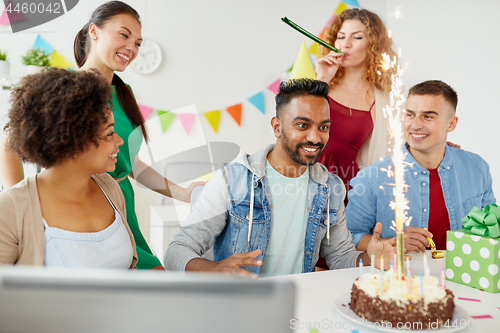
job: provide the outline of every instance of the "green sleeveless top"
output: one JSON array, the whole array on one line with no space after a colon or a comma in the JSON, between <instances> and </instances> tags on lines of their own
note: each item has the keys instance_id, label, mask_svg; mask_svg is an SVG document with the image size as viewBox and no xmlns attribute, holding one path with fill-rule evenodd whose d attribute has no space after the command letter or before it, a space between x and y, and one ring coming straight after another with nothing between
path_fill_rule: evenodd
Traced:
<instances>
[{"instance_id":1,"label":"green sleeveless top","mask_svg":"<svg viewBox=\"0 0 500 333\"><path fill-rule=\"evenodd\" d=\"M114 171L109 173L113 178L118 179L127 177L118 183L124 195L126 205L127 221L136 241L136 247L138 258L137 268L142 269L149 269L161 264L157 257L153 254L149 247L140 230L135 210L135 201L133 188L127 175L132 172L135 162L135 158L139 151L143 140L141 131L132 124L126 115L118 100L114 86L112 86L112 103L111 107L113 112L115 124L115 132L123 139L124 143L119 149L116 166Z\"/></svg>"}]
</instances>

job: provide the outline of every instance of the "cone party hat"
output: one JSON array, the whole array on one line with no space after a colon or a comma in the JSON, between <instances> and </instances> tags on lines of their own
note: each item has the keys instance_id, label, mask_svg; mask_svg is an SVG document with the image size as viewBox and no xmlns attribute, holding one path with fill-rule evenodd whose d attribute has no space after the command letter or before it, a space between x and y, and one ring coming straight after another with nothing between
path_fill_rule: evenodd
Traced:
<instances>
[{"instance_id":1,"label":"cone party hat","mask_svg":"<svg viewBox=\"0 0 500 333\"><path fill-rule=\"evenodd\" d=\"M316 80L316 76L314 70L311 59L306 46L305 42L303 42L300 50L293 67L292 72L289 79L308 78Z\"/></svg>"}]
</instances>

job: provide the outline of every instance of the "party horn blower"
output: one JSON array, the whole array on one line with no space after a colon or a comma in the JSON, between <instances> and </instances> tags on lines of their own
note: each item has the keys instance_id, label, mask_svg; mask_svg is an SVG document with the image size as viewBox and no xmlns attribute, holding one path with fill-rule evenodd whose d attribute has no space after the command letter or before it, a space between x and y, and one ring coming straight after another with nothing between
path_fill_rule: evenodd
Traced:
<instances>
[{"instance_id":1,"label":"party horn blower","mask_svg":"<svg viewBox=\"0 0 500 333\"><path fill-rule=\"evenodd\" d=\"M281 20L288 25L319 44L333 51L338 53L342 53L342 51L341 51L317 37L307 31L290 20L286 17L281 18Z\"/></svg>"}]
</instances>

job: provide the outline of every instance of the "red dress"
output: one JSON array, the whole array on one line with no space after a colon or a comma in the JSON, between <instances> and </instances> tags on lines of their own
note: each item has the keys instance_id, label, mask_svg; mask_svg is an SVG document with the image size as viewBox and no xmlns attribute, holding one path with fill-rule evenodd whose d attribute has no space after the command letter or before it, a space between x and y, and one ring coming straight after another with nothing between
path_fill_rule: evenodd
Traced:
<instances>
[{"instance_id":1,"label":"red dress","mask_svg":"<svg viewBox=\"0 0 500 333\"><path fill-rule=\"evenodd\" d=\"M330 113L331 123L329 136L329 140L318 161L327 167L329 172L333 173L340 177L346 186L346 194L350 189L350 180L355 177L359 169L356 160L359 151L365 141L373 130L373 120L370 112L375 103L372 104L369 111L365 111L353 109L344 106L335 101L328 96L330 104ZM328 269L326 262L320 252L320 256L316 266L321 268ZM344 201L347 206L347 194Z\"/></svg>"},{"instance_id":2,"label":"red dress","mask_svg":"<svg viewBox=\"0 0 500 333\"><path fill-rule=\"evenodd\" d=\"M365 141L373 130L373 120L370 112L374 105L374 102L368 111L352 109L344 106L335 101L328 96L330 103L330 112L331 122L329 140L318 161L327 167L329 171L340 177L346 186L346 191L350 190L350 180L355 177L359 169L356 160L359 151ZM344 203L347 203L347 195Z\"/></svg>"}]
</instances>

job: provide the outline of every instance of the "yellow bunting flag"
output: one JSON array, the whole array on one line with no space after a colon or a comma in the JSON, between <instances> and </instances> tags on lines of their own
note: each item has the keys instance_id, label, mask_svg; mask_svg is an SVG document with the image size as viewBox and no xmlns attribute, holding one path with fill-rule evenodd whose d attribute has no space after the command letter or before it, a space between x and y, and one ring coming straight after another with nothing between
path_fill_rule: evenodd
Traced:
<instances>
[{"instance_id":1,"label":"yellow bunting flag","mask_svg":"<svg viewBox=\"0 0 500 333\"><path fill-rule=\"evenodd\" d=\"M213 110L215 111L211 111L203 113L209 123L217 134L219 122L221 111L219 110Z\"/></svg>"},{"instance_id":2,"label":"yellow bunting flag","mask_svg":"<svg viewBox=\"0 0 500 333\"><path fill-rule=\"evenodd\" d=\"M55 50L54 50L51 57L50 63L50 67L56 67L64 69L71 67L72 67L72 63L68 61L65 57L60 54Z\"/></svg>"},{"instance_id":3,"label":"yellow bunting flag","mask_svg":"<svg viewBox=\"0 0 500 333\"><path fill-rule=\"evenodd\" d=\"M240 127L241 125L242 106L242 103L238 103L240 104L233 105L226 108L227 111L231 116L237 123Z\"/></svg>"},{"instance_id":4,"label":"yellow bunting flag","mask_svg":"<svg viewBox=\"0 0 500 333\"><path fill-rule=\"evenodd\" d=\"M319 44L316 42L314 42L309 49L309 51L310 53L315 55L316 57L318 54L318 48Z\"/></svg>"},{"instance_id":5,"label":"yellow bunting flag","mask_svg":"<svg viewBox=\"0 0 500 333\"><path fill-rule=\"evenodd\" d=\"M334 14L337 15L338 15L343 11L348 9L347 5L343 2L341 2L337 8Z\"/></svg>"},{"instance_id":6,"label":"yellow bunting flag","mask_svg":"<svg viewBox=\"0 0 500 333\"><path fill-rule=\"evenodd\" d=\"M316 79L316 76L314 70L309 53L308 54L307 48L305 42L303 42L300 50L296 60L294 64L292 72L289 79L307 78Z\"/></svg>"}]
</instances>

